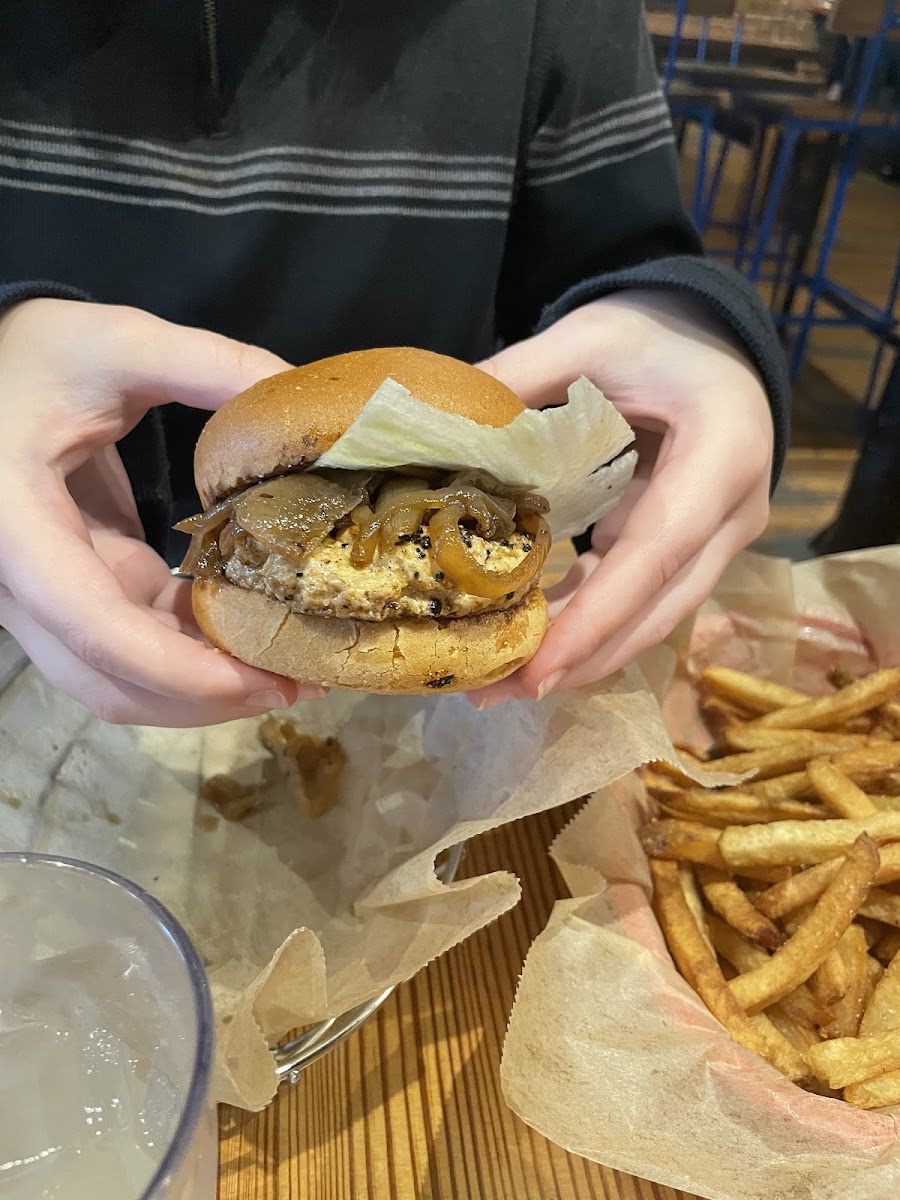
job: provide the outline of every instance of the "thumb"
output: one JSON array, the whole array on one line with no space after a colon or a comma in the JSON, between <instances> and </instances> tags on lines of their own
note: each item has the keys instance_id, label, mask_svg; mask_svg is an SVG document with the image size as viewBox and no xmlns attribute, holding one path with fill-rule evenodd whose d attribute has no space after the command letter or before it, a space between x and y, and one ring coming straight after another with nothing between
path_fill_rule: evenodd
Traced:
<instances>
[{"instance_id":1,"label":"thumb","mask_svg":"<svg viewBox=\"0 0 900 1200\"><path fill-rule=\"evenodd\" d=\"M489 359L476 365L505 384L530 408L541 408L551 405L565 403L569 386L586 370L588 347L581 324L575 325L564 318L546 330L505 348Z\"/></svg>"},{"instance_id":2,"label":"thumb","mask_svg":"<svg viewBox=\"0 0 900 1200\"><path fill-rule=\"evenodd\" d=\"M145 409L150 406L171 403L212 410L265 377L290 369L291 364L263 349L205 330L178 325L144 313L136 313L125 322L126 327L118 343L118 386L122 393Z\"/></svg>"}]
</instances>

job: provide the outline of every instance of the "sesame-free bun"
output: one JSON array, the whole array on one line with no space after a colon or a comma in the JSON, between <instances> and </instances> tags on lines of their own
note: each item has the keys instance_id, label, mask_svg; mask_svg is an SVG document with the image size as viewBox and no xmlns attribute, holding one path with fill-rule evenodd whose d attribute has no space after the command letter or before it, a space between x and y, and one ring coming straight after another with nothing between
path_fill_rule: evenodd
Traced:
<instances>
[{"instance_id":1,"label":"sesame-free bun","mask_svg":"<svg viewBox=\"0 0 900 1200\"><path fill-rule=\"evenodd\" d=\"M386 348L347 353L302 366L262 380L227 403L208 421L198 441L194 463L196 485L204 508L255 481L309 464L330 448L354 421L370 397L388 377L407 388L414 397L441 410L461 415L481 424L499 427L510 423L524 408L513 392L490 375L453 358L418 349Z\"/></svg>"},{"instance_id":2,"label":"sesame-free bun","mask_svg":"<svg viewBox=\"0 0 900 1200\"><path fill-rule=\"evenodd\" d=\"M201 630L214 645L246 663L304 682L380 694L434 694L470 690L501 680L533 657L544 635L548 620L545 595L536 588L519 604L508 610L445 620L430 618L369 622L293 613L285 604L257 592L234 585L222 578L195 581L192 592L194 613Z\"/></svg>"}]
</instances>

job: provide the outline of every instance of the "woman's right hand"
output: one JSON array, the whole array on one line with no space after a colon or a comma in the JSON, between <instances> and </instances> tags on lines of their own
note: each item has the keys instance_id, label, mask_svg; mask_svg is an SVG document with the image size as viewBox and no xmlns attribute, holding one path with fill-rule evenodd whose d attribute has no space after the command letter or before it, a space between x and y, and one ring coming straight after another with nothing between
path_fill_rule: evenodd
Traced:
<instances>
[{"instance_id":1,"label":"woman's right hand","mask_svg":"<svg viewBox=\"0 0 900 1200\"><path fill-rule=\"evenodd\" d=\"M0 512L0 620L50 681L108 722L170 726L208 725L290 705L299 696L296 683L243 664L202 644L191 616L190 583L173 577L164 561L146 545L131 490L115 445L153 406L175 402L210 410L265 376L287 369L288 364L265 351L208 332L175 325L134 309L49 299L21 301L0 317L0 473L5 500ZM302 687L301 698L321 694L321 689Z\"/></svg>"}]
</instances>

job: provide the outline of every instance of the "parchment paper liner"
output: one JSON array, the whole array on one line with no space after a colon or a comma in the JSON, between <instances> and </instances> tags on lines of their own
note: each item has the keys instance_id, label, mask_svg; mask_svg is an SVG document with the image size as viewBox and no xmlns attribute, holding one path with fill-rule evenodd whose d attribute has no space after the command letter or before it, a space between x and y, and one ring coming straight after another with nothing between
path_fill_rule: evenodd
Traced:
<instances>
[{"instance_id":1,"label":"parchment paper liner","mask_svg":"<svg viewBox=\"0 0 900 1200\"><path fill-rule=\"evenodd\" d=\"M636 667L621 673L600 687L537 703L522 702L479 714L461 697L386 700L334 693L325 701L299 706L295 714L309 732L339 735L350 760L340 805L323 817L307 821L285 795L275 795L243 824L230 824L196 811L199 780L225 770L248 780L259 777L264 756L252 720L199 732L106 727L48 686L30 666L17 676L18 652L9 639L0 648L0 741L0 849L33 849L86 859L119 871L157 895L184 924L207 963L219 1019L217 1098L255 1109L270 1101L277 1085L270 1046L294 1028L338 1014L402 980L515 904L520 893L517 879L504 871L443 886L434 875L435 856L443 849L501 824L587 794L621 777L646 759L674 757L655 700Z\"/></svg>"},{"instance_id":2,"label":"parchment paper liner","mask_svg":"<svg viewBox=\"0 0 900 1200\"><path fill-rule=\"evenodd\" d=\"M900 1194L900 1115L896 1112L860 1112L841 1102L803 1093L758 1058L735 1045L675 971L649 906L649 874L635 834L647 800L633 778L597 792L558 838L551 851L574 897L560 902L528 955L511 1019L502 1064L504 1094L515 1111L543 1134L566 1148L607 1165L716 1200L891 1200ZM900 623L896 607L900 586L900 551L892 547L798 565L747 555L737 560L699 616L690 639L690 665L728 664L821 691L825 667L837 663L853 671L900 663ZM672 734L699 741L701 734L689 687L682 678L668 687L664 707ZM664 688L665 672L658 664L647 672Z\"/></svg>"}]
</instances>

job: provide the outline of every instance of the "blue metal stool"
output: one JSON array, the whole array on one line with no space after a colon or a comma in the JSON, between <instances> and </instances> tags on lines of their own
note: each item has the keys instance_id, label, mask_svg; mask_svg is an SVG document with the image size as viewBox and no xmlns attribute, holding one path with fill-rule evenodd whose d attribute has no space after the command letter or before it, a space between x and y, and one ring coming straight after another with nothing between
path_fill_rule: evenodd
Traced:
<instances>
[{"instance_id":1,"label":"blue metal stool","mask_svg":"<svg viewBox=\"0 0 900 1200\"><path fill-rule=\"evenodd\" d=\"M683 143L684 132L688 125L695 125L699 131L699 144L690 212L693 223L702 236L708 225L722 173L721 167L709 180L709 151L716 115L723 99L721 91L685 83L680 77L685 67L678 57L682 43L685 21L688 15L695 15L701 18L695 61L705 62L710 16L732 16L736 0L674 0L674 23L661 73L661 80L676 128L679 150Z\"/></svg>"},{"instance_id":2,"label":"blue metal stool","mask_svg":"<svg viewBox=\"0 0 900 1200\"><path fill-rule=\"evenodd\" d=\"M779 258L779 251L772 248L784 202L785 192L799 151L815 137L829 139L834 152L835 185L814 267L807 273L802 255L795 258L786 301L776 308L776 319L781 328L797 330L791 355L791 371L794 376L804 360L812 327L824 324L849 324L871 329L878 336L893 325L892 313L897 294L897 280L892 285L887 309L881 311L828 279L828 268L849 186L857 167L865 134L874 128L892 136L900 135L896 115L867 106L876 67L889 32L900 25L894 0L888 0L874 35L867 41L861 61L859 84L853 104L848 106L828 101L796 101L783 108L767 102L755 104L758 120L779 130L780 142L774 161L747 271L750 280L761 281L765 264ZM823 298L835 304L844 315L837 317L821 317L816 307ZM799 288L808 292L804 314L794 316L792 302Z\"/></svg>"}]
</instances>

